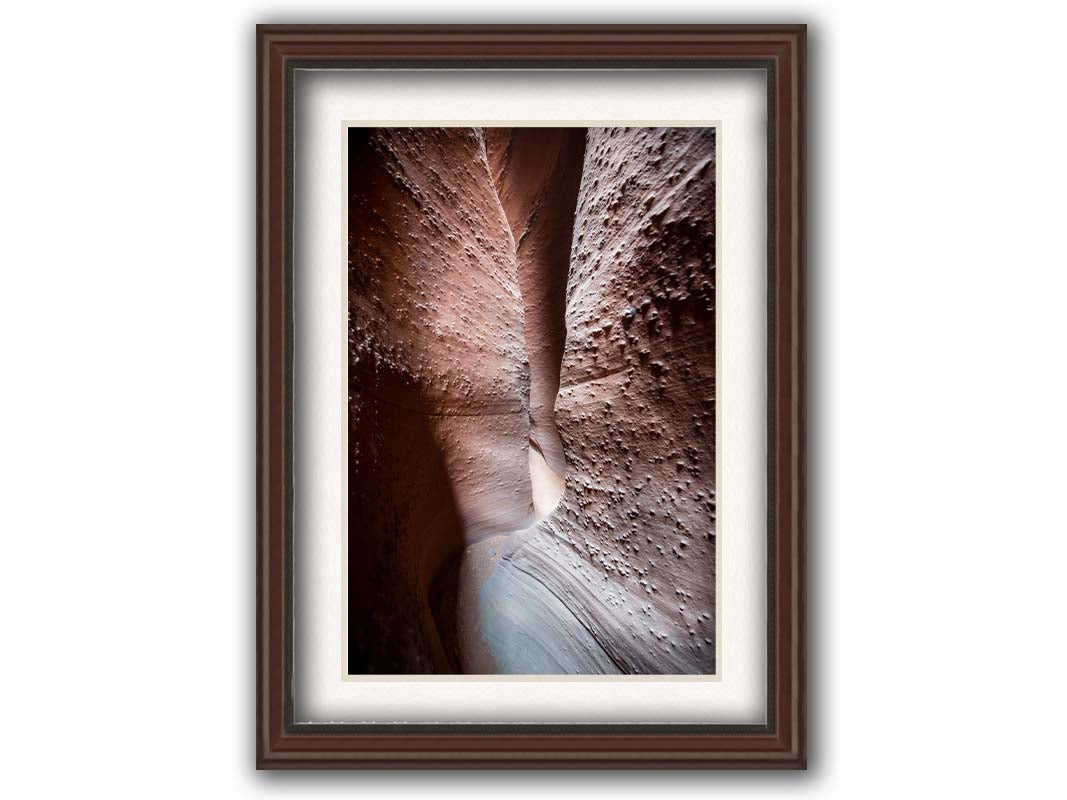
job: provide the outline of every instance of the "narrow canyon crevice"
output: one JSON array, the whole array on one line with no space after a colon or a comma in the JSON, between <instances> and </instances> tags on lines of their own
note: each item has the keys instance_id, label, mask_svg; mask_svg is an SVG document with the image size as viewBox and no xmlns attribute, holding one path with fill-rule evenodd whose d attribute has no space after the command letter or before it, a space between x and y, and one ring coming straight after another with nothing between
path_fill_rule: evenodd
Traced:
<instances>
[{"instance_id":1,"label":"narrow canyon crevice","mask_svg":"<svg viewBox=\"0 0 1067 800\"><path fill-rule=\"evenodd\" d=\"M555 508L563 491L566 460L554 415L566 334L566 291L575 209L581 179L586 130L579 128L491 128L486 130L487 155L495 186L515 242L516 266L524 314L524 338L530 373L529 413L529 459L535 511L539 519Z\"/></svg>"},{"instance_id":2,"label":"narrow canyon crevice","mask_svg":"<svg viewBox=\"0 0 1067 800\"><path fill-rule=\"evenodd\" d=\"M715 670L715 308L714 132L707 129L490 129L355 129L350 138L349 665L352 672L579 673L707 673Z\"/></svg>"}]
</instances>

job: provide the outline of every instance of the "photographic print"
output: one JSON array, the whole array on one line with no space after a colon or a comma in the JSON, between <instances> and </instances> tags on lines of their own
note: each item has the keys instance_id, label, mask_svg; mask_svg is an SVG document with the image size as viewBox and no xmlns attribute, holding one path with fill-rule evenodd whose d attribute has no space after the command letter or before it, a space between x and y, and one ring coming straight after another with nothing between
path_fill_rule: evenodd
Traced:
<instances>
[{"instance_id":1,"label":"photographic print","mask_svg":"<svg viewBox=\"0 0 1067 800\"><path fill-rule=\"evenodd\" d=\"M711 127L385 127L348 129L348 437L347 649L350 675L714 675L716 671L716 130Z\"/></svg>"}]
</instances>

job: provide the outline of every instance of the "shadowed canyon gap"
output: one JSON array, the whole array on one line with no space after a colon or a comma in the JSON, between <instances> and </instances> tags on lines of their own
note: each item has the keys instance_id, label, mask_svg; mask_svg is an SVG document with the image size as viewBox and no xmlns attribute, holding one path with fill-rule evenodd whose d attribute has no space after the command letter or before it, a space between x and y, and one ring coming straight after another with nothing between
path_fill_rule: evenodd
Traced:
<instances>
[{"instance_id":1,"label":"shadowed canyon gap","mask_svg":"<svg viewBox=\"0 0 1067 800\"><path fill-rule=\"evenodd\" d=\"M349 670L358 673L674 674L715 672L715 140L710 128L351 129L349 145Z\"/></svg>"}]
</instances>

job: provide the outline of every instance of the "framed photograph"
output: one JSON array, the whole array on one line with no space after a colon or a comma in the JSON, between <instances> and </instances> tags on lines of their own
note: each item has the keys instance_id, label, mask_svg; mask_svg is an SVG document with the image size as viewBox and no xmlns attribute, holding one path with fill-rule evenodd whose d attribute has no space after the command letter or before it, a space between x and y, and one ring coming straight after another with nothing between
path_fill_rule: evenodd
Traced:
<instances>
[{"instance_id":1,"label":"framed photograph","mask_svg":"<svg viewBox=\"0 0 1067 800\"><path fill-rule=\"evenodd\" d=\"M805 29L803 25L564 26L264 26L257 29L257 763L260 768L799 768L805 767L804 370L804 137Z\"/></svg>"}]
</instances>

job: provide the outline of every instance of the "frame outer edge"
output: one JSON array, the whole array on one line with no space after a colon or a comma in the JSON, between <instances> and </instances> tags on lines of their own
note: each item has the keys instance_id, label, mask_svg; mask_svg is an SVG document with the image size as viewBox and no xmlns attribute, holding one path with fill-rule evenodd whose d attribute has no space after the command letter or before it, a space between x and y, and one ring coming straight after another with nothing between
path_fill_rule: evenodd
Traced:
<instances>
[{"instance_id":1,"label":"frame outer edge","mask_svg":"<svg viewBox=\"0 0 1067 800\"><path fill-rule=\"evenodd\" d=\"M256 25L257 376L256 465L257 540L256 577L256 767L261 769L352 768L669 768L673 769L806 768L806 477L805 329L806 69L806 25L534 26L400 26ZM600 746L575 750L573 735L496 736L476 737L434 736L434 747L410 748L411 736L396 735L387 750L380 735L361 738L370 748L338 750L337 737L300 735L289 731L286 719L285 526L292 507L288 491L286 423L287 305L285 234L285 128L286 62L295 57L291 44L314 48L338 38L368 60L396 58L396 46L415 51L434 42L458 49L450 54L433 53L433 60L479 60L464 51L479 41L515 45L513 59L530 58L529 46L542 49L546 61L566 59L552 52L554 43L587 44L605 61L648 58L648 50L678 43L680 65L700 59L688 51L695 44L700 50L724 41L747 43L751 52L774 43L778 100L774 119L767 122L778 130L774 179L778 186L776 219L776 389L773 414L786 425L777 429L774 446L778 455L775 497L778 550L788 549L789 559L777 558L776 584L786 581L790 591L777 593L775 699L779 714L774 746L760 745L755 750L721 746L747 736L637 736L652 746L640 751L609 746L625 735L593 737ZM672 750L659 749L669 738L685 745Z\"/></svg>"}]
</instances>

